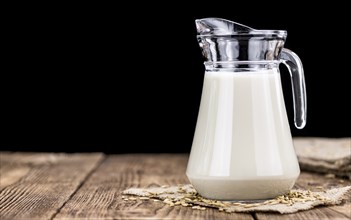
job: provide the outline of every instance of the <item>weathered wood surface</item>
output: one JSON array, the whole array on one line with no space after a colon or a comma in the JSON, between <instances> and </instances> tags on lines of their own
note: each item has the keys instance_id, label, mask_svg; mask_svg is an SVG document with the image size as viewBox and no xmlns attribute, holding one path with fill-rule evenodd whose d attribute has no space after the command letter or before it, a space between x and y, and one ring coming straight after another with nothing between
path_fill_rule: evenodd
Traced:
<instances>
[{"instance_id":1,"label":"weathered wood surface","mask_svg":"<svg viewBox=\"0 0 351 220\"><path fill-rule=\"evenodd\" d=\"M104 156L101 154L61 154L35 153L12 153L0 152L0 220L11 219L21 219L25 220L36 219L52 219L66 202L75 192L88 176L96 167Z\"/></svg>"},{"instance_id":2,"label":"weathered wood surface","mask_svg":"<svg viewBox=\"0 0 351 220\"><path fill-rule=\"evenodd\" d=\"M145 187L159 185L171 185L188 183L185 173L187 159L187 155L168 155L164 154L158 155L142 155L119 155L109 156L99 168L91 176L72 198L65 205L55 219L64 219L68 218L73 219L87 218L96 219L196 219L252 219L251 214L232 214L220 213L214 210L210 209L206 211L193 210L185 207L172 207L166 206L161 202L146 201L142 202L138 201L125 201L121 199L121 191L131 187Z\"/></svg>"},{"instance_id":3,"label":"weathered wood surface","mask_svg":"<svg viewBox=\"0 0 351 220\"><path fill-rule=\"evenodd\" d=\"M293 214L284 215L268 213L249 213L245 214L237 213L229 214L210 209L202 211L180 206L170 207L161 202L146 201L140 202L140 200L125 201L121 199L121 191L131 187L145 187L157 185L171 185L188 183L185 172L188 155L150 154L121 155L83 154L55 154L1 153L0 162L0 219L53 219L57 220L70 219L284 219L351 219L351 192L347 200L342 206L321 207ZM303 172L297 182L296 187L303 188L313 188L317 186L329 187L351 185L350 180L335 178L328 178L322 175Z\"/></svg>"}]
</instances>

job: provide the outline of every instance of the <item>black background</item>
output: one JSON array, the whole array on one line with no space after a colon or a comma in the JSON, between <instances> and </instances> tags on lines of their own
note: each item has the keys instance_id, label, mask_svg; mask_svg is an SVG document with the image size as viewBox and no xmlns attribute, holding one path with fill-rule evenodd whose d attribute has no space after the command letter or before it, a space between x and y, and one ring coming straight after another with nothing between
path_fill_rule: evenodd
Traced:
<instances>
[{"instance_id":1,"label":"black background","mask_svg":"<svg viewBox=\"0 0 351 220\"><path fill-rule=\"evenodd\" d=\"M341 6L319 4L314 10L308 9L303 5L284 5L272 2L256 4L251 2L241 4L216 1L208 5L199 1L196 8L186 4L163 3L159 4L129 2L130 6L124 5L17 5L6 19L9 39L5 43L10 49L5 55L5 68L2 72L1 150L18 151L61 151L65 152L98 151L109 153L155 152L189 152L196 123L204 72L203 61L196 37L194 19L208 17L221 17L259 29L284 29L289 32L285 46L298 54L304 64L308 101L308 119L306 128L298 131L293 124L293 113L290 78L286 68L281 66L282 81L291 130L294 136L310 136L341 137L350 136L350 81L346 78L349 73L347 61L341 54L346 50L347 38L339 31L345 20L342 13L331 16L330 12L338 10Z\"/></svg>"}]
</instances>

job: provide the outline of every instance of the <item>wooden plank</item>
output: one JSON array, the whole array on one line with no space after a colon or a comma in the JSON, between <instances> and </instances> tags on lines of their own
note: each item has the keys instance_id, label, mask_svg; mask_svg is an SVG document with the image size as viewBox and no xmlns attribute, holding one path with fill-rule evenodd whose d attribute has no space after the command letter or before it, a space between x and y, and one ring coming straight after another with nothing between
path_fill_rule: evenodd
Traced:
<instances>
[{"instance_id":1,"label":"wooden plank","mask_svg":"<svg viewBox=\"0 0 351 220\"><path fill-rule=\"evenodd\" d=\"M188 183L185 173L187 155L119 155L109 156L99 167L99 162L104 157L100 154L75 154L71 155L61 154L51 154L43 153L39 154L23 153L0 153L0 219L97 219L222 219L253 219L251 214L233 214L221 213L209 208L205 211L193 210L182 207L169 207L160 202L122 201L120 191L132 187L144 187L167 184L171 185ZM324 207L288 215L265 213L254 214L255 219L351 219L350 193L346 196L347 202L340 206ZM313 188L320 186L327 188L338 186L350 185L351 181L345 179L331 178L311 173L302 173L296 185L300 188Z\"/></svg>"},{"instance_id":2,"label":"wooden plank","mask_svg":"<svg viewBox=\"0 0 351 220\"><path fill-rule=\"evenodd\" d=\"M256 213L255 215L256 219L261 220L271 220L279 219L279 220L312 219L322 220L327 219L351 219L351 215L350 202L351 192L347 192L349 193L345 196L345 203L339 206L321 207L305 211L292 214L287 214L283 215L270 213ZM333 178L329 178L323 175L316 174L314 173L302 172L300 176L295 185L295 188L309 189L313 190L317 187L322 187L328 189L334 187L351 185L351 181L347 179Z\"/></svg>"},{"instance_id":3,"label":"wooden plank","mask_svg":"<svg viewBox=\"0 0 351 220\"><path fill-rule=\"evenodd\" d=\"M134 201L123 201L120 194L122 190L132 187L146 187L158 185L166 185L187 184L188 180L185 175L185 171L188 157L185 155L171 155L167 154L153 155L142 155L116 155L108 156L106 159L75 194L64 206L56 216L54 220L73 219L173 219L253 219L251 214L240 214L236 213L230 214L219 212L212 209L208 209L204 211L194 210L184 207L170 207L161 202L145 201L146 202Z\"/></svg>"},{"instance_id":4,"label":"wooden plank","mask_svg":"<svg viewBox=\"0 0 351 220\"><path fill-rule=\"evenodd\" d=\"M77 189L85 179L97 166L104 156L100 153L90 154L62 154L40 153L8 153L2 152L0 155L1 190L0 195L0 219L24 219L28 220L33 219L43 219L48 220L52 218Z\"/></svg>"},{"instance_id":5,"label":"wooden plank","mask_svg":"<svg viewBox=\"0 0 351 220\"><path fill-rule=\"evenodd\" d=\"M337 219L338 220L348 220L350 219L346 216L340 213L336 212L331 209L325 208L319 208L311 210L305 211L304 211L291 214L283 214L285 215L277 214L263 214L257 213L256 215L256 219L261 220L261 219L268 220L287 220L285 219L294 220L326 220L328 219L333 220Z\"/></svg>"},{"instance_id":6,"label":"wooden plank","mask_svg":"<svg viewBox=\"0 0 351 220\"><path fill-rule=\"evenodd\" d=\"M25 166L18 163L13 163L8 159L13 157L11 157L11 152L3 152L1 153L0 154L0 191L1 191L6 187L17 182L18 181L29 172L30 168L29 166Z\"/></svg>"}]
</instances>

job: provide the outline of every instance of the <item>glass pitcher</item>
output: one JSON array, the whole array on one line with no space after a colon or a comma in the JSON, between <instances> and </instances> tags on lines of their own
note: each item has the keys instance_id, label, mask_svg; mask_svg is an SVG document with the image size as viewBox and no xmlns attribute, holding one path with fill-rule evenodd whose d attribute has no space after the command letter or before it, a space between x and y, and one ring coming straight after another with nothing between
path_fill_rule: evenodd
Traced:
<instances>
[{"instance_id":1,"label":"glass pitcher","mask_svg":"<svg viewBox=\"0 0 351 220\"><path fill-rule=\"evenodd\" d=\"M215 18L196 19L197 36L205 61L205 74L201 101L196 128L186 174L196 190L203 196L212 199L227 200L266 199L283 194L291 189L299 175L300 171L292 140L283 97L279 68L280 63L285 64L289 69L292 82L295 126L301 130L306 124L306 93L302 63L296 54L283 47L288 32L279 30L258 30L227 20Z\"/></svg>"}]
</instances>

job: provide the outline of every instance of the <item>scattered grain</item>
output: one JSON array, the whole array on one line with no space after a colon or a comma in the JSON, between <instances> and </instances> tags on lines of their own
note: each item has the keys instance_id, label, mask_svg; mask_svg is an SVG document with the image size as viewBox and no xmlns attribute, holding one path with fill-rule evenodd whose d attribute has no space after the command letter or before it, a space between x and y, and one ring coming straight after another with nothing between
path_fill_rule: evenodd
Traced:
<instances>
[{"instance_id":1,"label":"scattered grain","mask_svg":"<svg viewBox=\"0 0 351 220\"><path fill-rule=\"evenodd\" d=\"M335 174L328 173L330 174L326 174L325 177L328 178L335 178Z\"/></svg>"},{"instance_id":2,"label":"scattered grain","mask_svg":"<svg viewBox=\"0 0 351 220\"><path fill-rule=\"evenodd\" d=\"M251 208L266 205L272 206L274 205L283 204L288 206L292 206L296 203L303 203L311 201L319 200L324 202L329 200L327 198L322 196L321 192L317 193L312 193L311 190L303 191L291 191L283 195L279 196L274 199L263 201L259 203L243 203L237 202L221 201L204 198L195 192L186 192L186 189L178 185L177 191L182 193L175 195L167 195L175 192L167 191L167 190L161 193L157 193L147 192L146 196L139 197L140 200L144 200L161 201L166 204L172 207L177 206L191 207L195 210L206 210L206 207L216 208L220 211L231 213L235 211L234 206L245 208ZM132 200L136 200L136 197L129 197L121 196L125 201ZM314 188L325 191L325 189L321 186L317 186ZM158 199L162 193L165 198L161 200Z\"/></svg>"}]
</instances>

